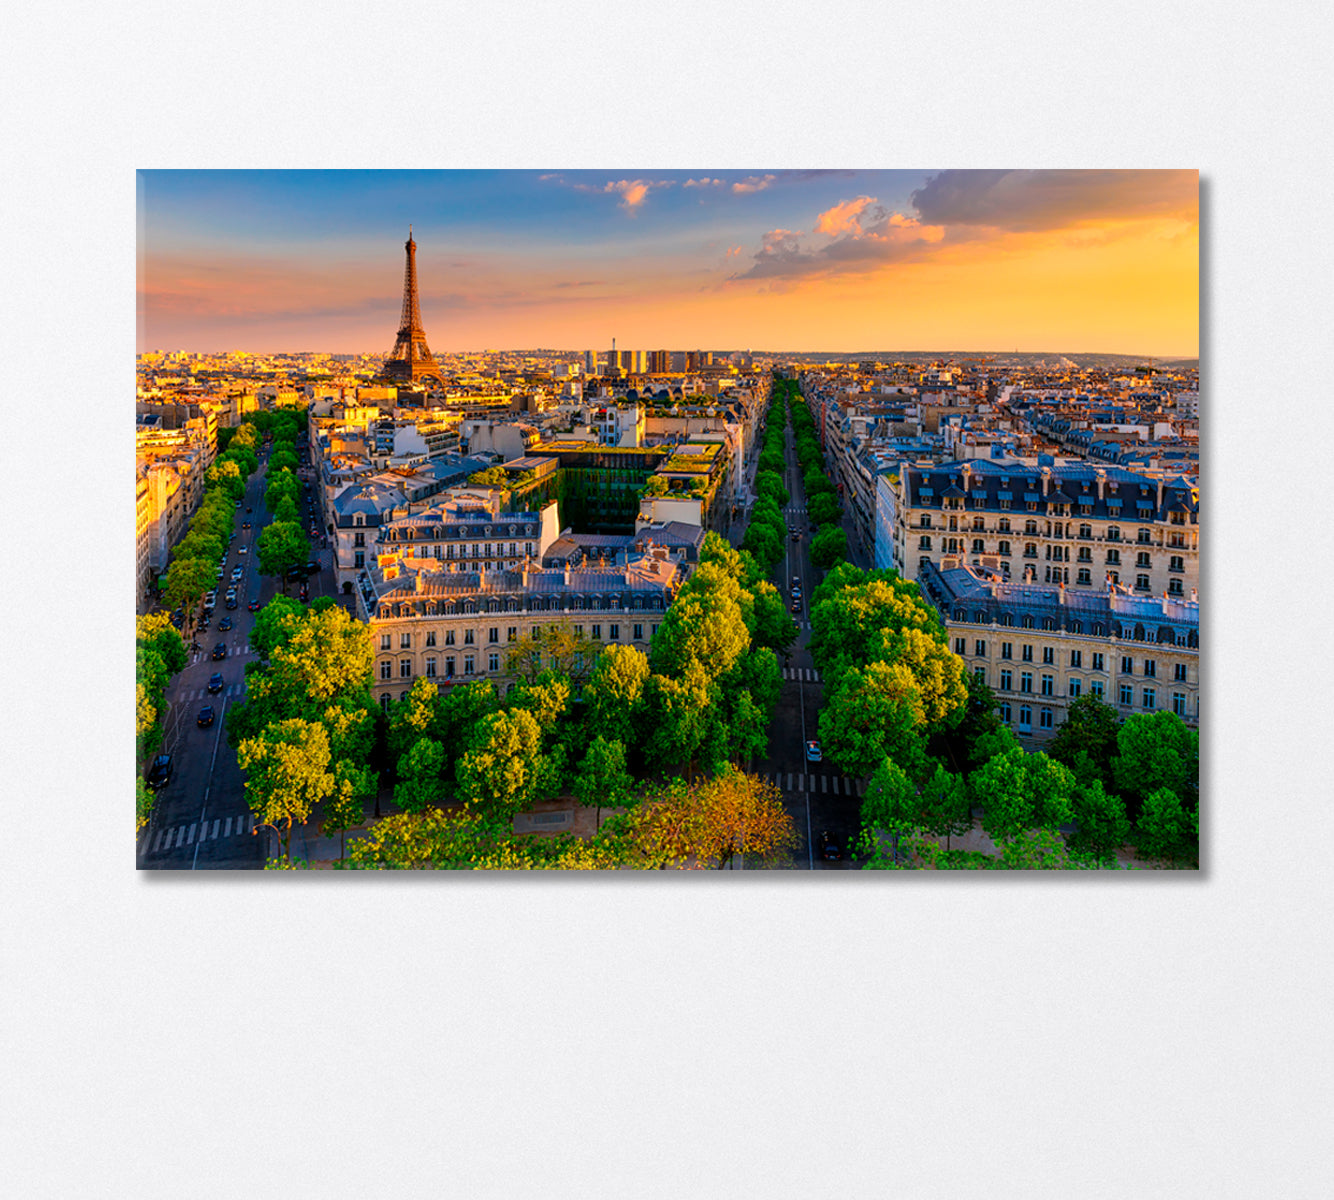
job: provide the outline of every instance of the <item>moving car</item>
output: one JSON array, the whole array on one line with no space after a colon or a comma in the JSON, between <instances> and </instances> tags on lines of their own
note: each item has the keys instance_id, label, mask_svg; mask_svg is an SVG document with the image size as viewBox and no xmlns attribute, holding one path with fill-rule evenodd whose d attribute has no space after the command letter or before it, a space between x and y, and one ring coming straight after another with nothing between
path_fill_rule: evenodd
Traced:
<instances>
[{"instance_id":1,"label":"moving car","mask_svg":"<svg viewBox=\"0 0 1334 1200\"><path fill-rule=\"evenodd\" d=\"M173 766L171 754L160 754L153 759L146 776L146 783L152 790L158 790L167 784L171 777Z\"/></svg>"},{"instance_id":2,"label":"moving car","mask_svg":"<svg viewBox=\"0 0 1334 1200\"><path fill-rule=\"evenodd\" d=\"M242 545L238 548L237 553L239 555L244 555L248 553L248 545Z\"/></svg>"},{"instance_id":3,"label":"moving car","mask_svg":"<svg viewBox=\"0 0 1334 1200\"><path fill-rule=\"evenodd\" d=\"M225 602L225 608L232 611L238 607L238 602L234 594L229 594Z\"/></svg>"},{"instance_id":4,"label":"moving car","mask_svg":"<svg viewBox=\"0 0 1334 1200\"><path fill-rule=\"evenodd\" d=\"M819 836L817 844L818 854L821 859L828 861L839 861L842 856L840 843L827 831L822 831Z\"/></svg>"},{"instance_id":5,"label":"moving car","mask_svg":"<svg viewBox=\"0 0 1334 1200\"><path fill-rule=\"evenodd\" d=\"M801 535L799 530L794 529L791 533L791 541L795 543L800 541Z\"/></svg>"},{"instance_id":6,"label":"moving car","mask_svg":"<svg viewBox=\"0 0 1334 1200\"><path fill-rule=\"evenodd\" d=\"M221 621L218 627L219 631L223 632L227 632L231 630L233 626L232 621L230 617L224 617Z\"/></svg>"},{"instance_id":7,"label":"moving car","mask_svg":"<svg viewBox=\"0 0 1334 1200\"><path fill-rule=\"evenodd\" d=\"M251 529L251 522L247 521L243 522L241 527L243 531L247 531Z\"/></svg>"},{"instance_id":8,"label":"moving car","mask_svg":"<svg viewBox=\"0 0 1334 1200\"><path fill-rule=\"evenodd\" d=\"M307 576L318 573L321 569L319 563L312 561L308 561L305 565L304 571Z\"/></svg>"},{"instance_id":9,"label":"moving car","mask_svg":"<svg viewBox=\"0 0 1334 1200\"><path fill-rule=\"evenodd\" d=\"M790 610L793 614L802 612L802 604L799 596L792 600Z\"/></svg>"},{"instance_id":10,"label":"moving car","mask_svg":"<svg viewBox=\"0 0 1334 1200\"><path fill-rule=\"evenodd\" d=\"M221 692L224 687L222 673L215 673L211 675L207 687L208 694L217 694Z\"/></svg>"},{"instance_id":11,"label":"moving car","mask_svg":"<svg viewBox=\"0 0 1334 1200\"><path fill-rule=\"evenodd\" d=\"M218 660L225 659L227 654L227 648L225 642L219 642L213 649L211 656L212 660Z\"/></svg>"},{"instance_id":12,"label":"moving car","mask_svg":"<svg viewBox=\"0 0 1334 1200\"><path fill-rule=\"evenodd\" d=\"M205 705L200 710L197 719L197 725L201 728L206 728L213 724L215 716L215 712L212 705Z\"/></svg>"},{"instance_id":13,"label":"moving car","mask_svg":"<svg viewBox=\"0 0 1334 1200\"><path fill-rule=\"evenodd\" d=\"M248 603L247 608L249 612L253 613L259 610L261 606L259 601L255 600Z\"/></svg>"},{"instance_id":14,"label":"moving car","mask_svg":"<svg viewBox=\"0 0 1334 1200\"><path fill-rule=\"evenodd\" d=\"M244 570L239 564L232 569L231 578L233 582L239 581L242 577L244 573Z\"/></svg>"},{"instance_id":15,"label":"moving car","mask_svg":"<svg viewBox=\"0 0 1334 1200\"><path fill-rule=\"evenodd\" d=\"M806 741L805 748L806 760L811 763L818 763L822 762L822 753L820 743L817 738Z\"/></svg>"}]
</instances>

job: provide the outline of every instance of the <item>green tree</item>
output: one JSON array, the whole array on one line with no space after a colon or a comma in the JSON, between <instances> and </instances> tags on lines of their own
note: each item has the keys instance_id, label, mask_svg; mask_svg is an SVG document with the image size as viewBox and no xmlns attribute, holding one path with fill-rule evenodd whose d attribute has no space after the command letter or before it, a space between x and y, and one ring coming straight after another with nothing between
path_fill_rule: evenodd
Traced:
<instances>
[{"instance_id":1,"label":"green tree","mask_svg":"<svg viewBox=\"0 0 1334 1200\"><path fill-rule=\"evenodd\" d=\"M847 556L847 546L846 535L841 526L829 526L821 530L811 541L810 553L813 564L822 569L827 569Z\"/></svg>"},{"instance_id":2,"label":"green tree","mask_svg":"<svg viewBox=\"0 0 1334 1200\"><path fill-rule=\"evenodd\" d=\"M890 758L884 757L870 778L861 806L862 825L872 832L869 841L878 842L873 831L878 830L894 835L896 858L899 838L913 827L916 815L917 790L912 780L904 770Z\"/></svg>"},{"instance_id":3,"label":"green tree","mask_svg":"<svg viewBox=\"0 0 1334 1200\"><path fill-rule=\"evenodd\" d=\"M498 487L502 488L508 485L508 474L502 466L494 466L477 472L469 476L469 483L475 486Z\"/></svg>"},{"instance_id":4,"label":"green tree","mask_svg":"<svg viewBox=\"0 0 1334 1200\"><path fill-rule=\"evenodd\" d=\"M1145 797L1140 815L1135 825L1135 841L1139 854L1145 858L1160 860L1176 867L1198 863L1198 813L1187 809L1175 791L1166 787L1159 787Z\"/></svg>"},{"instance_id":5,"label":"green tree","mask_svg":"<svg viewBox=\"0 0 1334 1200\"><path fill-rule=\"evenodd\" d=\"M972 827L972 816L970 799L966 782L937 763L933 775L923 783L917 805L917 824L926 832L934 836L946 836L949 849L949 838L967 833Z\"/></svg>"},{"instance_id":6,"label":"green tree","mask_svg":"<svg viewBox=\"0 0 1334 1200\"><path fill-rule=\"evenodd\" d=\"M418 738L398 760L399 780L395 786L394 800L404 811L421 812L429 806L438 804L444 799L446 790L443 775L445 756L443 744L424 736Z\"/></svg>"},{"instance_id":7,"label":"green tree","mask_svg":"<svg viewBox=\"0 0 1334 1200\"><path fill-rule=\"evenodd\" d=\"M346 858L346 830L360 824L365 819L365 799L375 794L376 780L373 771L344 760L334 762L334 787L325 804L321 831L326 837L337 833L341 835L340 859Z\"/></svg>"},{"instance_id":8,"label":"green tree","mask_svg":"<svg viewBox=\"0 0 1334 1200\"><path fill-rule=\"evenodd\" d=\"M973 801L983 807L982 827L998 844L1026 830L1037 828L1055 829L1071 820L1073 814L1071 797L1075 789L1074 779L1068 769L1041 753L1026 755L1021 748L995 756L974 772L969 781Z\"/></svg>"},{"instance_id":9,"label":"green tree","mask_svg":"<svg viewBox=\"0 0 1334 1200\"><path fill-rule=\"evenodd\" d=\"M235 460L218 460L205 473L206 486L222 487L233 500L238 500L244 495L245 483L240 467Z\"/></svg>"},{"instance_id":10,"label":"green tree","mask_svg":"<svg viewBox=\"0 0 1334 1200\"><path fill-rule=\"evenodd\" d=\"M390 760L396 764L422 738L437 727L439 698L438 688L423 676L418 676L404 700L391 702L389 707L387 737Z\"/></svg>"},{"instance_id":11,"label":"green tree","mask_svg":"<svg viewBox=\"0 0 1334 1200\"><path fill-rule=\"evenodd\" d=\"M807 498L807 509L808 519L812 526L817 526L837 523L841 519L842 511L840 505L831 492L821 492Z\"/></svg>"},{"instance_id":12,"label":"green tree","mask_svg":"<svg viewBox=\"0 0 1334 1200\"><path fill-rule=\"evenodd\" d=\"M374 654L369 626L350 616L345 609L335 605L320 609L310 609L285 644L276 647L271 651L269 672L275 686L290 696L300 696L322 705L339 697L368 690Z\"/></svg>"},{"instance_id":13,"label":"green tree","mask_svg":"<svg viewBox=\"0 0 1334 1200\"><path fill-rule=\"evenodd\" d=\"M757 496L769 498L781 508L790 502L790 494L784 485L780 473L768 471L759 471L756 477L754 486Z\"/></svg>"},{"instance_id":14,"label":"green tree","mask_svg":"<svg viewBox=\"0 0 1334 1200\"><path fill-rule=\"evenodd\" d=\"M509 644L505 655L505 671L524 681L533 682L547 670L567 678L573 688L580 688L587 682L604 650L601 644L591 641L568 620L561 620L543 626Z\"/></svg>"},{"instance_id":15,"label":"green tree","mask_svg":"<svg viewBox=\"0 0 1334 1200\"><path fill-rule=\"evenodd\" d=\"M694 776L696 756L714 718L713 705L717 692L703 668L693 664L678 678L657 674L651 675L645 687L646 711L645 726L649 731L645 755L650 765L663 769L685 766L689 776Z\"/></svg>"},{"instance_id":16,"label":"green tree","mask_svg":"<svg viewBox=\"0 0 1334 1200\"><path fill-rule=\"evenodd\" d=\"M155 806L156 795L147 785L142 776L136 776L136 836L141 832L150 819Z\"/></svg>"},{"instance_id":17,"label":"green tree","mask_svg":"<svg viewBox=\"0 0 1334 1200\"><path fill-rule=\"evenodd\" d=\"M1102 702L1097 696L1090 694L1078 698L1069 705L1066 718L1058 728L1055 736L1047 748L1047 753L1071 769L1082 784L1097 780L1110 780L1112 775L1112 760L1116 753L1120 719L1115 708Z\"/></svg>"},{"instance_id":18,"label":"green tree","mask_svg":"<svg viewBox=\"0 0 1334 1200\"><path fill-rule=\"evenodd\" d=\"M680 676L688 667L698 666L710 679L726 672L749 644L749 633L743 621L739 602L740 586L719 565L702 564L681 590L666 614L651 643L651 660L654 670L665 675Z\"/></svg>"},{"instance_id":19,"label":"green tree","mask_svg":"<svg viewBox=\"0 0 1334 1200\"><path fill-rule=\"evenodd\" d=\"M782 536L772 525L752 520L742 539L742 547L764 565L769 570L783 558Z\"/></svg>"},{"instance_id":20,"label":"green tree","mask_svg":"<svg viewBox=\"0 0 1334 1200\"><path fill-rule=\"evenodd\" d=\"M304 621L304 607L297 601L287 596L275 596L256 615L248 640L251 647L261 661L268 660L276 647L287 643Z\"/></svg>"},{"instance_id":21,"label":"green tree","mask_svg":"<svg viewBox=\"0 0 1334 1200\"><path fill-rule=\"evenodd\" d=\"M157 654L168 677L184 669L188 662L188 656L182 639L166 613L160 612L136 617L136 644Z\"/></svg>"},{"instance_id":22,"label":"green tree","mask_svg":"<svg viewBox=\"0 0 1334 1200\"><path fill-rule=\"evenodd\" d=\"M599 658L583 690L589 727L607 739L626 745L640 739L645 687L650 674L648 659L644 654L630 646L610 645Z\"/></svg>"},{"instance_id":23,"label":"green tree","mask_svg":"<svg viewBox=\"0 0 1334 1200\"><path fill-rule=\"evenodd\" d=\"M260 534L256 544L260 573L280 577L284 594L287 586L286 571L305 561L308 553L308 544L299 524L292 522L275 522L266 527Z\"/></svg>"},{"instance_id":24,"label":"green tree","mask_svg":"<svg viewBox=\"0 0 1334 1200\"><path fill-rule=\"evenodd\" d=\"M625 746L618 739L608 740L599 734L591 742L573 779L573 794L580 804L586 807L595 807L595 829L601 826L600 807L621 808L630 802L633 781L626 768Z\"/></svg>"},{"instance_id":25,"label":"green tree","mask_svg":"<svg viewBox=\"0 0 1334 1200\"><path fill-rule=\"evenodd\" d=\"M1146 803L1149 795L1163 788L1169 789L1187 801L1194 801L1198 794L1198 733L1188 729L1175 713L1161 711L1128 717L1117 733L1117 756L1111 762L1116 788L1139 803Z\"/></svg>"},{"instance_id":26,"label":"green tree","mask_svg":"<svg viewBox=\"0 0 1334 1200\"><path fill-rule=\"evenodd\" d=\"M271 477L277 472L288 471L295 471L298 466L298 460L294 452L286 448L280 448L275 441L275 447L269 459L269 473Z\"/></svg>"},{"instance_id":27,"label":"green tree","mask_svg":"<svg viewBox=\"0 0 1334 1200\"><path fill-rule=\"evenodd\" d=\"M549 670L538 676L534 681L517 684L506 697L505 707L511 711L523 710L530 713L543 731L544 739L549 743L555 736L568 714L571 696L571 688L567 679Z\"/></svg>"},{"instance_id":28,"label":"green tree","mask_svg":"<svg viewBox=\"0 0 1334 1200\"><path fill-rule=\"evenodd\" d=\"M246 799L258 825L272 827L281 834L284 858L290 863L290 836L293 825L306 822L315 806L332 793L336 779L329 769L330 759L327 733L321 724L293 718L267 726L259 737L243 740L238 747L238 761L247 774L245 786Z\"/></svg>"},{"instance_id":29,"label":"green tree","mask_svg":"<svg viewBox=\"0 0 1334 1200\"><path fill-rule=\"evenodd\" d=\"M274 513L285 499L295 504L299 500L301 492L301 483L290 471L284 470L275 472L271 464L264 496L265 505Z\"/></svg>"},{"instance_id":30,"label":"green tree","mask_svg":"<svg viewBox=\"0 0 1334 1200\"><path fill-rule=\"evenodd\" d=\"M510 818L553 792L559 783L559 764L542 752L542 730L533 716L523 709L512 712L496 712L480 719L471 739L469 748L459 760L456 770L459 795L467 801L481 805L487 811Z\"/></svg>"},{"instance_id":31,"label":"green tree","mask_svg":"<svg viewBox=\"0 0 1334 1200\"><path fill-rule=\"evenodd\" d=\"M488 681L480 681L470 684L456 685L440 698L436 706L436 719L430 735L443 744L452 760L456 760L467 747L471 734L484 718L498 711L499 699L493 686Z\"/></svg>"},{"instance_id":32,"label":"green tree","mask_svg":"<svg viewBox=\"0 0 1334 1200\"><path fill-rule=\"evenodd\" d=\"M1116 850L1126 842L1132 826L1126 814L1124 802L1119 795L1105 792L1101 779L1094 779L1087 783L1080 783L1074 790L1072 798L1073 817L1079 828L1066 839L1071 849L1088 854L1100 861L1114 864Z\"/></svg>"},{"instance_id":33,"label":"green tree","mask_svg":"<svg viewBox=\"0 0 1334 1200\"><path fill-rule=\"evenodd\" d=\"M186 612L187 629L193 622L193 609L215 582L215 565L208 560L200 558L176 558L171 563L161 582L161 589L164 602L169 609L181 608Z\"/></svg>"},{"instance_id":34,"label":"green tree","mask_svg":"<svg viewBox=\"0 0 1334 1200\"><path fill-rule=\"evenodd\" d=\"M777 589L770 582L761 580L748 590L753 598L752 613L753 627L751 633L752 646L766 646L780 654L785 654L796 640L799 630Z\"/></svg>"},{"instance_id":35,"label":"green tree","mask_svg":"<svg viewBox=\"0 0 1334 1200\"><path fill-rule=\"evenodd\" d=\"M914 771L925 762L921 735L926 722L920 693L907 667L875 661L863 669L853 668L843 675L819 715L819 734L827 757L848 774L861 777L870 774L887 755Z\"/></svg>"}]
</instances>

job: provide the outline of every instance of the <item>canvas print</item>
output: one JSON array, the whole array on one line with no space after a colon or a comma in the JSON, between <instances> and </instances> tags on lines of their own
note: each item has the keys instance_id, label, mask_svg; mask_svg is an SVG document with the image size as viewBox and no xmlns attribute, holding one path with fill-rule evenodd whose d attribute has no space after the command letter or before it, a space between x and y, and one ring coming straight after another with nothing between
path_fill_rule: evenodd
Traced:
<instances>
[{"instance_id":1,"label":"canvas print","mask_svg":"<svg viewBox=\"0 0 1334 1200\"><path fill-rule=\"evenodd\" d=\"M136 385L136 865L140 870L1158 870L1199 868L1199 180L1194 170L693 170L689 171L140 171Z\"/></svg>"}]
</instances>

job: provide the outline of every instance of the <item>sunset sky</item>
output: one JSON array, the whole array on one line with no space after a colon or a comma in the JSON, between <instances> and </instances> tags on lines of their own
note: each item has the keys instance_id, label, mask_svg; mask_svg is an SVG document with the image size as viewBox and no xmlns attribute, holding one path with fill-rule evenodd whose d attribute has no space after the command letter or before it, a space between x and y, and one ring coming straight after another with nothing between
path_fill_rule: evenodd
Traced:
<instances>
[{"instance_id":1,"label":"sunset sky","mask_svg":"<svg viewBox=\"0 0 1334 1200\"><path fill-rule=\"evenodd\" d=\"M1192 356L1198 354L1199 262L1197 171L772 171L139 171L138 350L387 352L394 343L402 297L404 242L411 223L417 251L423 323L433 351L523 348L622 349L1021 350Z\"/></svg>"}]
</instances>

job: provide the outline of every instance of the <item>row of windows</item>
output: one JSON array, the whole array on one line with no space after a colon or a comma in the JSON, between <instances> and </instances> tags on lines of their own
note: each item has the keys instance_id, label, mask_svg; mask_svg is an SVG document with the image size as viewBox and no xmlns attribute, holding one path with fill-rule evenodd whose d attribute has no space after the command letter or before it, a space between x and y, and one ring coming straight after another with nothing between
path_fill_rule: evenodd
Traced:
<instances>
[{"instance_id":1,"label":"row of windows","mask_svg":"<svg viewBox=\"0 0 1334 1200\"><path fill-rule=\"evenodd\" d=\"M393 659L381 659L379 666L379 676L382 681L392 680L393 676ZM399 678L413 677L413 659L402 657L399 661ZM424 674L428 677L437 677L437 657L429 654L424 661ZM618 622L607 625L607 641L621 641L621 627ZM500 668L500 653L492 650L488 657L488 670L496 673ZM475 674L475 655L465 653L463 675ZM445 656L445 677L455 676L456 660L454 656ZM644 625L633 624L631 641L644 641ZM591 629L591 640L602 641L602 624L592 624ZM499 629L493 628L487 632L489 643L499 643ZM384 634L381 639L381 650L390 649L390 635ZM466 630L463 645L473 645L473 630ZM508 642L517 640L517 627L509 627ZM434 633L427 635L426 646L431 647L436 645ZM445 646L454 645L454 633L446 634ZM584 631L582 626L574 625L575 636L582 636ZM409 649L408 634L404 634L401 648Z\"/></svg>"},{"instance_id":2,"label":"row of windows","mask_svg":"<svg viewBox=\"0 0 1334 1200\"><path fill-rule=\"evenodd\" d=\"M1072 617L1065 620L1064 631L1070 634L1083 635L1087 632L1096 638L1111 634L1137 641L1161 641L1194 647L1198 646L1198 632L1192 629L1186 631L1184 638L1169 626L1162 626L1154 636L1142 623L1132 627L1118 626L1110 630L1105 622L1095 620L1086 632L1082 619ZM987 612L978 610L971 613L962 608L954 608L951 617L954 622L982 625L991 623ZM1035 629L1039 625L1031 613L1025 613L1020 617L1019 626L1024 629ZM1058 629L1056 617L1044 615L1041 619L1041 629L1053 632ZM1009 612L1001 612L996 623L1007 628L1015 625L1014 615Z\"/></svg>"},{"instance_id":3,"label":"row of windows","mask_svg":"<svg viewBox=\"0 0 1334 1200\"><path fill-rule=\"evenodd\" d=\"M1060 522L1050 523L1045 531L1040 530L1037 520L1026 520L1022 533L1026 536L1040 536L1086 540L1093 540L1094 534L1091 525L1081 523L1077 535L1072 524L1067 526ZM965 521L951 517L947 528L948 532L989 532L982 517L974 517L970 531ZM1017 532L1012 528L1009 518L1000 518L993 533L1007 534ZM1105 541L1122 542L1121 529L1117 526L1108 526L1105 532ZM1140 528L1137 533L1137 544L1153 544L1152 529ZM931 513L921 513L917 527L921 529L935 529ZM1170 545L1185 548L1184 534L1170 534Z\"/></svg>"},{"instance_id":4,"label":"row of windows","mask_svg":"<svg viewBox=\"0 0 1334 1200\"><path fill-rule=\"evenodd\" d=\"M1018 709L1018 729L1032 729L1032 708L1028 705L1020 705ZM1187 699L1184 693L1174 693L1172 697L1172 708L1176 715L1184 719L1187 715ZM1039 728L1045 730L1054 729L1054 711L1048 707L1039 710ZM1142 696L1142 709L1147 712L1157 711L1156 696L1153 689L1144 689ZM998 714L1006 724L1011 724L1013 719L1013 708L1007 700L998 704ZM1133 707L1133 689L1121 688L1120 705L1124 707ZM1101 700L1102 693L1097 690L1097 694Z\"/></svg>"},{"instance_id":5,"label":"row of windows","mask_svg":"<svg viewBox=\"0 0 1334 1200\"><path fill-rule=\"evenodd\" d=\"M414 639L421 638L420 644L427 648L433 648L439 644L437 631L432 630L422 633L400 632L398 645L401 650L413 649ZM380 650L385 651L392 649L393 637L392 633L382 632L380 636ZM500 640L500 627L489 627L486 632L488 644L498 644ZM515 642L519 636L519 626L507 626L505 642ZM475 645L475 629L462 630L464 645ZM443 644L449 646L456 645L456 630L445 630ZM620 623L613 623L608 626L610 640L620 640ZM643 640L643 623L633 623L633 640ZM591 626L593 640L601 640L602 624L596 623ZM542 625L532 625L528 632L533 638L540 639L542 635ZM584 632L583 624L573 624L572 628L576 636L582 636ZM653 632L659 627L654 624Z\"/></svg>"},{"instance_id":6,"label":"row of windows","mask_svg":"<svg viewBox=\"0 0 1334 1200\"><path fill-rule=\"evenodd\" d=\"M1047 546L1045 558L1049 561L1069 561L1069 547ZM946 553L963 553L966 539L949 538L942 539L941 550ZM1183 556L1169 556L1168 572L1185 573ZM1141 551L1136 558L1136 568L1152 569L1153 564L1150 554ZM1105 555L1105 563L1117 566L1121 565L1120 551L1116 549L1108 549ZM998 544L996 552L999 556L1008 557L1013 554L1012 543L1002 539ZM976 538L971 541L971 553L980 555L988 553L983 539ZM1076 561L1082 563L1092 563L1092 553L1086 546L1078 550ZM1039 557L1036 543L1026 543L1023 553L1024 558L1035 559ZM932 536L924 535L919 538L919 550L933 550ZM1080 575L1088 576L1087 570Z\"/></svg>"},{"instance_id":7,"label":"row of windows","mask_svg":"<svg viewBox=\"0 0 1334 1200\"><path fill-rule=\"evenodd\" d=\"M1072 649L1068 652L1070 668L1083 669L1083 649ZM1157 659L1146 659L1142 661L1141 672L1145 677L1156 678ZM1177 662L1174 666L1174 682L1188 682L1188 664ZM1105 658L1103 652L1091 652L1091 671L1105 671ZM1130 656L1122 656L1120 673L1124 675L1135 675L1135 659ZM988 656L988 642L977 638L973 644L973 657L984 657ZM1042 648L1042 665L1055 665L1055 648L1047 646ZM1032 644L1021 644L1021 662L1034 662L1034 648ZM1000 656L1004 661L1013 659L1013 642L1001 642L1000 647ZM957 636L954 641L954 652L962 657L967 654L967 640Z\"/></svg>"}]
</instances>

